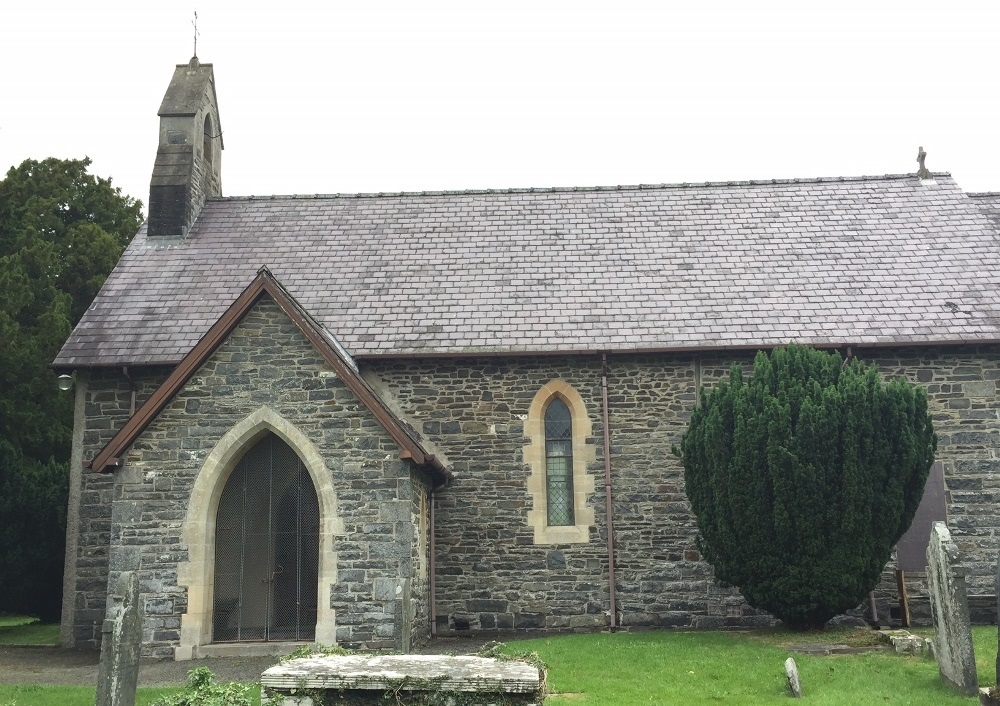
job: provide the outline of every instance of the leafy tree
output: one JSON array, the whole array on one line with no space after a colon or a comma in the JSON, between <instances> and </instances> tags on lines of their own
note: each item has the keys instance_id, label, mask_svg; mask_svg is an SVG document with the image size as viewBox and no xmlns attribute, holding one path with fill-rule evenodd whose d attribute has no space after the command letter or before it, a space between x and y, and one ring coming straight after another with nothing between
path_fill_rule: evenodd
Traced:
<instances>
[{"instance_id":1,"label":"leafy tree","mask_svg":"<svg viewBox=\"0 0 1000 706\"><path fill-rule=\"evenodd\" d=\"M58 391L50 364L74 325L79 320L142 221L141 202L122 194L110 181L86 173L90 160L28 160L9 170L0 183L0 366L0 610L28 612L50 618L59 616L68 478L67 467L72 429L72 395Z\"/></svg>"},{"instance_id":2,"label":"leafy tree","mask_svg":"<svg viewBox=\"0 0 1000 706\"><path fill-rule=\"evenodd\" d=\"M756 354L752 379L746 380L740 365L732 366L730 379L709 392L704 391L677 450L685 469L686 490L699 525L698 547L722 584L738 586L749 604L768 611L796 629L821 627L832 617L860 604L876 584L895 544L911 524L937 447L924 390L899 378L884 384L875 367L854 359L844 366L839 355L797 346Z\"/></svg>"},{"instance_id":3,"label":"leafy tree","mask_svg":"<svg viewBox=\"0 0 1000 706\"><path fill-rule=\"evenodd\" d=\"M85 311L142 221L141 202L123 195L110 181L86 173L91 160L61 160L50 158L42 161L28 160L9 170L0 184L0 290L5 294L0 300L0 388L0 439L7 439L30 458L43 462L52 456L63 462L68 459L72 422L72 395L59 394L49 365L71 330Z\"/></svg>"}]
</instances>

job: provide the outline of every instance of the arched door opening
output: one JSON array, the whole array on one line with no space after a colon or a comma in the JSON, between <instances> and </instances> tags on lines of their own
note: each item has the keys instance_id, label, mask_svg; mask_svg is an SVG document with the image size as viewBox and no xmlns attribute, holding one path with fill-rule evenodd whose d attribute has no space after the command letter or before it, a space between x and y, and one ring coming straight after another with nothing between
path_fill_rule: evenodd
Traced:
<instances>
[{"instance_id":1,"label":"arched door opening","mask_svg":"<svg viewBox=\"0 0 1000 706\"><path fill-rule=\"evenodd\" d=\"M212 633L213 642L314 641L317 618L317 586L319 571L319 506L315 489L305 465L292 448L270 431L250 448L232 471L221 494L216 521Z\"/></svg>"}]
</instances>

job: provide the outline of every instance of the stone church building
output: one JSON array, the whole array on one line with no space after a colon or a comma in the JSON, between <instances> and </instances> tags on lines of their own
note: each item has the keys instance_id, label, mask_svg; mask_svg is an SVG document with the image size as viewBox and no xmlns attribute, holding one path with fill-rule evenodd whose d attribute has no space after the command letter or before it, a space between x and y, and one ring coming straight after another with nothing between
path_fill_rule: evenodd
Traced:
<instances>
[{"instance_id":1,"label":"stone church building","mask_svg":"<svg viewBox=\"0 0 1000 706\"><path fill-rule=\"evenodd\" d=\"M76 408L62 637L65 646L93 646L99 641L109 584L121 570L137 570L141 580L144 654L181 659L237 652L281 652L297 641L404 650L438 632L600 630L618 626L747 627L771 620L747 607L737 591L718 587L695 547L696 523L684 494L683 471L670 449L684 431L700 386L713 384L756 351L794 341L876 361L887 377L904 376L927 387L940 440L938 490L950 528L968 562L972 593L991 594L1000 533L1000 403L1000 195L964 193L947 173L669 185L298 196L222 197L222 132L212 67L195 60L177 67L159 110L160 127L147 220L56 359L55 368L74 373Z\"/></svg>"}]
</instances>

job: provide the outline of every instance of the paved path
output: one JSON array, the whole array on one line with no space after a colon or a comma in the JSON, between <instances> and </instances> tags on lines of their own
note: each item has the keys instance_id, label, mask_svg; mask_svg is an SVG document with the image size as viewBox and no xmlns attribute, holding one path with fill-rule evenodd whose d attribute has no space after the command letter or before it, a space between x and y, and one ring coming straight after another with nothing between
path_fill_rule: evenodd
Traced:
<instances>
[{"instance_id":1,"label":"paved path","mask_svg":"<svg viewBox=\"0 0 1000 706\"><path fill-rule=\"evenodd\" d=\"M71 685L96 685L99 653L93 650L71 650L49 647L16 647L0 646L0 683L62 684ZM248 657L244 658L221 658L194 660L181 662L167 661L144 661L140 668L140 686L181 685L185 683L188 671L200 666L208 666L220 681L256 682L263 671L277 662L277 657ZM415 651L428 654L440 653L471 654L479 650L486 640L479 638L439 638Z\"/></svg>"}]
</instances>

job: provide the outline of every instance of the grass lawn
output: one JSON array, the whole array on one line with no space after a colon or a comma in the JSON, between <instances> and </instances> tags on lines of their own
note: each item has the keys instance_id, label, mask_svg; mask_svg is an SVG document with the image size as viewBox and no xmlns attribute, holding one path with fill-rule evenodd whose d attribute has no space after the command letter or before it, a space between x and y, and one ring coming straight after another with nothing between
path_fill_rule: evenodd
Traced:
<instances>
[{"instance_id":1,"label":"grass lawn","mask_svg":"<svg viewBox=\"0 0 1000 706\"><path fill-rule=\"evenodd\" d=\"M587 704L603 706L717 704L789 704L783 666L789 644L816 642L864 645L873 642L870 630L833 630L810 634L773 630L744 633L708 632L664 632L570 635L506 643L507 652L536 651L549 666L549 687L552 694L545 702L553 706ZM880 652L864 654L822 657L794 654L801 675L805 704L861 706L868 704L905 704L909 706L978 703L974 697L961 697L941 684L935 660ZM92 706L95 692L93 687L0 684L0 706ZM980 685L995 684L996 627L974 627ZM139 689L137 705L146 706L161 695L180 692L180 688Z\"/></svg>"},{"instance_id":2,"label":"grass lawn","mask_svg":"<svg viewBox=\"0 0 1000 706\"><path fill-rule=\"evenodd\" d=\"M57 645L59 641L59 634L60 628L58 624L43 624L31 617L2 614L0 618L0 645ZM4 706L1 701L0 706Z\"/></svg>"},{"instance_id":3,"label":"grass lawn","mask_svg":"<svg viewBox=\"0 0 1000 706\"><path fill-rule=\"evenodd\" d=\"M0 684L0 706L94 706L95 688L82 686L24 685L16 685ZM181 692L182 688L139 688L136 701L137 706L147 706L162 696Z\"/></svg>"},{"instance_id":4,"label":"grass lawn","mask_svg":"<svg viewBox=\"0 0 1000 706\"><path fill-rule=\"evenodd\" d=\"M702 632L698 633L666 632L573 635L507 643L508 651L536 650L549 667L550 696L546 704L621 706L637 704L789 704L783 664L789 654L784 644L819 642L853 643L868 636L853 630L804 635L777 631L749 633ZM940 682L935 660L881 653L820 657L795 654L804 693L803 704L889 704L926 705L976 703L976 698L958 696ZM997 635L995 626L975 629L978 668L981 686L994 684Z\"/></svg>"}]
</instances>

